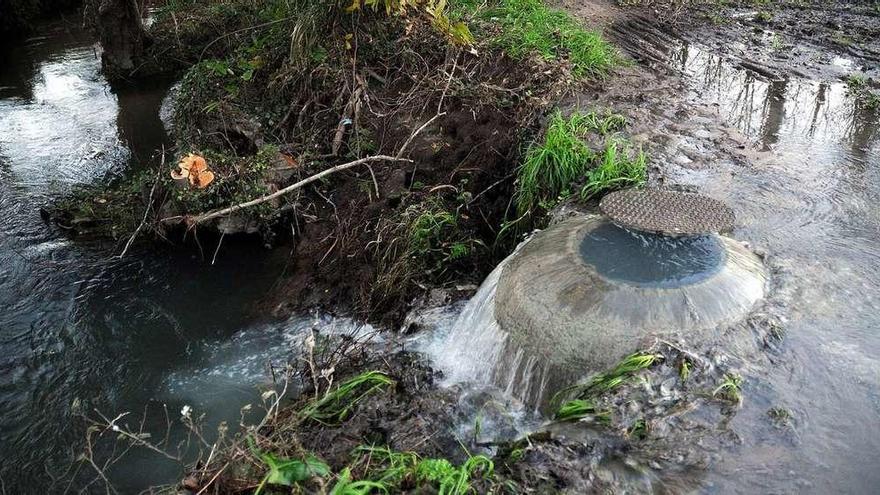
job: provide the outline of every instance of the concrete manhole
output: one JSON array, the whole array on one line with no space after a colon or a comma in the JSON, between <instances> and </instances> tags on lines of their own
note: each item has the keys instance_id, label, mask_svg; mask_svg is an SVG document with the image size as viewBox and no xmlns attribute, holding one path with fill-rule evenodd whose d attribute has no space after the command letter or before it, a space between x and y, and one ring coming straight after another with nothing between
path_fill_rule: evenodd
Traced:
<instances>
[{"instance_id":1,"label":"concrete manhole","mask_svg":"<svg viewBox=\"0 0 880 495\"><path fill-rule=\"evenodd\" d=\"M611 366L623 357L652 342L653 338L679 338L696 345L710 342L718 327L742 319L764 295L766 275L762 260L738 242L717 234L676 237L634 232L621 228L603 216L574 217L538 233L509 259L501 274L497 288L495 318L510 337L511 342L550 367L551 381L559 384Z\"/></svg>"}]
</instances>

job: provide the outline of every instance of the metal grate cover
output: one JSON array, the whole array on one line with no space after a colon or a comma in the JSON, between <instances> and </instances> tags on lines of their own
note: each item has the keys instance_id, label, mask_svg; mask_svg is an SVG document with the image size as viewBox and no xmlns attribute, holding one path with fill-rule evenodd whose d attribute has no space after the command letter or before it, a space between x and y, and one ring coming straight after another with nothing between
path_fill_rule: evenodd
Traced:
<instances>
[{"instance_id":1,"label":"metal grate cover","mask_svg":"<svg viewBox=\"0 0 880 495\"><path fill-rule=\"evenodd\" d=\"M735 217L733 210L720 201L703 195L663 190L624 190L607 194L600 202L600 210L620 226L640 231L670 235L695 235L727 231L733 228Z\"/></svg>"}]
</instances>

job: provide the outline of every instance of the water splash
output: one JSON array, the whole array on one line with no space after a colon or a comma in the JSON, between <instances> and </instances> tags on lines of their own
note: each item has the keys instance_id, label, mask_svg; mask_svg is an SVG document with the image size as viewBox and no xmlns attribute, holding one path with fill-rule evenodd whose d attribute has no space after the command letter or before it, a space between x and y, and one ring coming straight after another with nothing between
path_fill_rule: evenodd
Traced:
<instances>
[{"instance_id":1,"label":"water splash","mask_svg":"<svg viewBox=\"0 0 880 495\"><path fill-rule=\"evenodd\" d=\"M426 346L425 351L444 373L444 385L448 386L461 383L496 386L510 396L532 405L541 403L544 398L547 384L547 370L536 357L526 354L523 349L510 342L509 334L502 329L495 317L497 285L509 257L497 266L484 281L475 296L468 302L447 333Z\"/></svg>"}]
</instances>

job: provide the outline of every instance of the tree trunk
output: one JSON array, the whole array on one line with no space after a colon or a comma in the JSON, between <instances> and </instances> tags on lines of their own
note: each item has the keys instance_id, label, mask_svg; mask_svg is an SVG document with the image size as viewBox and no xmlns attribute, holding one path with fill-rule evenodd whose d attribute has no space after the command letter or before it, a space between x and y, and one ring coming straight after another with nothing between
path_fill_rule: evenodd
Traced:
<instances>
[{"instance_id":1,"label":"tree trunk","mask_svg":"<svg viewBox=\"0 0 880 495\"><path fill-rule=\"evenodd\" d=\"M103 70L106 77L112 82L126 79L131 76L145 52L150 40L142 21L141 13L136 0L87 0L84 12L85 24L93 29L103 48L102 59Z\"/></svg>"}]
</instances>

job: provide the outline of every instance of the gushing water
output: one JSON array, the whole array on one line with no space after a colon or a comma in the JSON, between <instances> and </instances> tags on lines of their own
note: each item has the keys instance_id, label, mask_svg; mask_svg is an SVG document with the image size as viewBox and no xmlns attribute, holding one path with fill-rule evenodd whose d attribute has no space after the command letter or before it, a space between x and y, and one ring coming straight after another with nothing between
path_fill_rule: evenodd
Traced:
<instances>
[{"instance_id":1,"label":"gushing water","mask_svg":"<svg viewBox=\"0 0 880 495\"><path fill-rule=\"evenodd\" d=\"M496 291L500 277L507 259L496 267L484 281L476 294L467 304L455 321L452 327L444 337L429 344L426 350L438 367L444 371L445 384L469 383L483 385L491 384L503 390L506 395L514 397L530 405L539 405L544 398L547 381L547 370L535 356L528 355L524 350L510 341L508 333L503 330L495 318Z\"/></svg>"}]
</instances>

